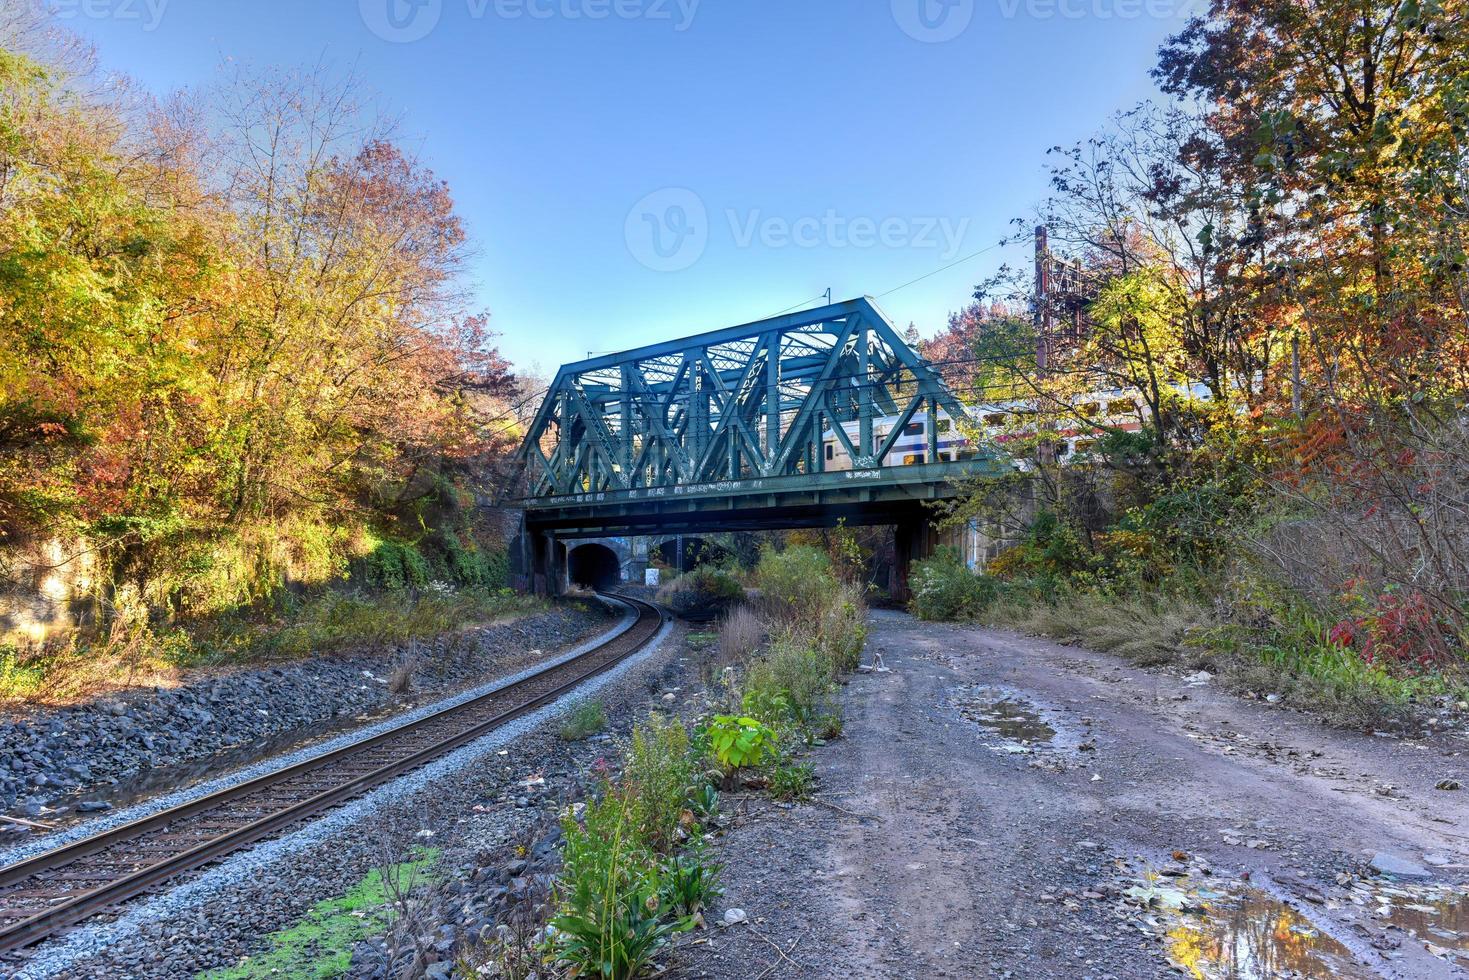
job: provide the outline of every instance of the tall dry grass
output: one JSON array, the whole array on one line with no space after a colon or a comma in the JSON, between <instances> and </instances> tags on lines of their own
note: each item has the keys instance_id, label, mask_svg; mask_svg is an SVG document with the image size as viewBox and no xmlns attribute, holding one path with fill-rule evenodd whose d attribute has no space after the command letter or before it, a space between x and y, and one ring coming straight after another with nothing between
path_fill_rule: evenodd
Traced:
<instances>
[{"instance_id":1,"label":"tall dry grass","mask_svg":"<svg viewBox=\"0 0 1469 980\"><path fill-rule=\"evenodd\" d=\"M1192 668L1210 665L1212 655L1198 643L1205 631L1220 624L1211 609L1182 597L1154 597L1120 598L1096 594L1081 594L1061 599L1056 604L1002 600L991 606L984 617L989 623L1070 642L1105 653L1115 654L1142 666L1177 664Z\"/></svg>"},{"instance_id":2,"label":"tall dry grass","mask_svg":"<svg viewBox=\"0 0 1469 980\"><path fill-rule=\"evenodd\" d=\"M718 648L721 661L730 664L744 664L766 643L767 627L753 609L742 604L727 614L720 624Z\"/></svg>"}]
</instances>

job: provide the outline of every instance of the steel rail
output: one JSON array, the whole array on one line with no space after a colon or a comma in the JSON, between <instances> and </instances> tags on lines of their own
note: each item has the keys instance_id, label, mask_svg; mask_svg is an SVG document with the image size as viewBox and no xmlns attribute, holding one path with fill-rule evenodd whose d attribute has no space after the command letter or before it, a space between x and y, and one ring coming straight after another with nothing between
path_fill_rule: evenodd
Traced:
<instances>
[{"instance_id":1,"label":"steel rail","mask_svg":"<svg viewBox=\"0 0 1469 980\"><path fill-rule=\"evenodd\" d=\"M323 810L339 804L468 743L567 694L591 678L609 670L646 646L659 633L664 617L655 606L630 596L606 594L636 612L634 620L599 644L577 656L500 685L472 699L354 743L60 847L0 869L0 889L11 889L41 875L162 830L184 818L226 807L243 797L406 738L430 725L468 712L571 670L571 677L460 731L298 801L287 803L259 818L129 872L95 888L81 890L38 913L0 926L0 953L13 952L149 890L163 882L286 829ZM0 890L0 916L4 913L5 893Z\"/></svg>"}]
</instances>

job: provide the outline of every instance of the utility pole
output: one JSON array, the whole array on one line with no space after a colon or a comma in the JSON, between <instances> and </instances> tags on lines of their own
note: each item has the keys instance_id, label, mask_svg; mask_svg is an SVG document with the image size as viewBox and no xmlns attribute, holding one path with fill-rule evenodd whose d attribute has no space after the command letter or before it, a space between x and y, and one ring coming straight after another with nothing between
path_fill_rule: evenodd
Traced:
<instances>
[{"instance_id":1,"label":"utility pole","mask_svg":"<svg viewBox=\"0 0 1469 980\"><path fill-rule=\"evenodd\" d=\"M1035 305L1034 318L1036 333L1036 350L1037 374L1042 377L1048 372L1051 338L1051 315L1049 298L1051 267L1046 226L1038 225L1035 229ZM1054 445L1047 443L1037 445L1037 459L1043 464L1055 462L1056 456ZM1032 416L1038 423L1040 403L1036 401L1037 413Z\"/></svg>"},{"instance_id":2,"label":"utility pole","mask_svg":"<svg viewBox=\"0 0 1469 980\"><path fill-rule=\"evenodd\" d=\"M1293 414L1299 419L1302 413L1301 381L1300 346L1299 333L1292 331L1292 386L1291 397Z\"/></svg>"},{"instance_id":3,"label":"utility pole","mask_svg":"<svg viewBox=\"0 0 1469 980\"><path fill-rule=\"evenodd\" d=\"M1035 230L1035 306L1033 317L1036 334L1037 349L1036 354L1038 371L1044 373L1048 366L1048 349L1051 324L1048 297L1050 285L1049 276L1049 258L1047 228L1043 225L1036 225Z\"/></svg>"}]
</instances>

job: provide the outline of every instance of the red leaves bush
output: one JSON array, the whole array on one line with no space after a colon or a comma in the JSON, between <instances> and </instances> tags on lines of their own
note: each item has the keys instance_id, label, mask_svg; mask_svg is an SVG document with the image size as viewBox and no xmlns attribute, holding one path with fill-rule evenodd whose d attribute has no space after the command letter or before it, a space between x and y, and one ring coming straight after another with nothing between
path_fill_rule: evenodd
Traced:
<instances>
[{"instance_id":1,"label":"red leaves bush","mask_svg":"<svg viewBox=\"0 0 1469 980\"><path fill-rule=\"evenodd\" d=\"M1340 620L1329 631L1327 640L1334 645L1357 650L1367 662L1387 667L1426 669L1448 666L1458 660L1456 652L1457 640L1450 624L1434 611L1427 596L1419 590L1393 590L1375 596L1365 614Z\"/></svg>"}]
</instances>

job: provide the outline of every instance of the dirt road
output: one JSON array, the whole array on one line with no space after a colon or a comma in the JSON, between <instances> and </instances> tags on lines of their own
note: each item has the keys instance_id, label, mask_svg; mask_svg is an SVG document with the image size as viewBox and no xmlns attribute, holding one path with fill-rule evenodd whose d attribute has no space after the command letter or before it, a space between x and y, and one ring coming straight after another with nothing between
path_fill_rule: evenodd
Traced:
<instances>
[{"instance_id":1,"label":"dirt road","mask_svg":"<svg viewBox=\"0 0 1469 980\"><path fill-rule=\"evenodd\" d=\"M738 907L750 921L681 941L675 975L729 977L1055 977L1240 976L1450 977L1469 975L1469 791L1434 788L1448 778L1469 786L1469 741L1454 735L1415 740L1344 734L1274 706L1238 700L1206 681L1148 673L1106 656L1000 631L920 624L898 613L874 613L868 654L879 653L890 670L857 675L846 692L846 737L811 754L822 782L818 802L789 808L748 799L719 850L729 866L723 909Z\"/></svg>"}]
</instances>

